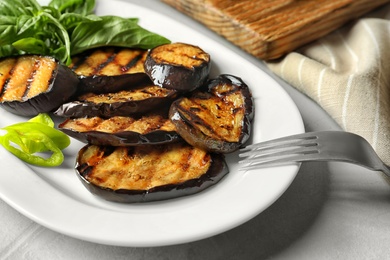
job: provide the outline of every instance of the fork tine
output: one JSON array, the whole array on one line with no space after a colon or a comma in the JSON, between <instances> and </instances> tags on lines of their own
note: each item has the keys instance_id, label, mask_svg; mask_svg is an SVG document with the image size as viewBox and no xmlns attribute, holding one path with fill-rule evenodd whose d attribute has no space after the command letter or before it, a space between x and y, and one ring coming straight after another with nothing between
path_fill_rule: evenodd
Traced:
<instances>
[{"instance_id":1,"label":"fork tine","mask_svg":"<svg viewBox=\"0 0 390 260\"><path fill-rule=\"evenodd\" d=\"M271 140L249 145L240 149L241 152L250 151L256 149L264 149L270 147L278 147L276 146L283 147L293 145L293 144L298 145L304 145L312 142L317 139L317 136L316 136L311 133L302 133L304 134L300 134L289 136L283 137L276 139Z\"/></svg>"},{"instance_id":2,"label":"fork tine","mask_svg":"<svg viewBox=\"0 0 390 260\"><path fill-rule=\"evenodd\" d=\"M276 159L280 157L283 157L297 155L303 155L307 154L318 153L318 151L317 147L314 143L313 145L300 147L290 147L283 149L277 149L270 151L264 152L263 150L261 151L255 150L251 152L247 152L246 154L248 154L245 159L240 160L239 163L245 164L246 163L254 163L258 161L268 160L272 159ZM240 155L241 158L245 157Z\"/></svg>"},{"instance_id":3,"label":"fork tine","mask_svg":"<svg viewBox=\"0 0 390 260\"><path fill-rule=\"evenodd\" d=\"M267 166L284 165L298 162L313 161L335 161L351 163L362 166L375 171L381 171L390 176L390 167L385 164L368 141L361 136L352 133L341 131L321 131L319 132L312 132L284 137L248 146L242 149L239 156L244 159L238 162L242 165L239 170L243 171Z\"/></svg>"},{"instance_id":4,"label":"fork tine","mask_svg":"<svg viewBox=\"0 0 390 260\"><path fill-rule=\"evenodd\" d=\"M242 165L239 170L246 170L263 166L268 166L276 164L280 164L305 160L311 160L312 157L319 153L317 140L318 138L316 134L310 133L304 133L291 136L284 137L276 139L255 144L249 145L244 148L240 149L239 157L244 158L238 162Z\"/></svg>"},{"instance_id":5,"label":"fork tine","mask_svg":"<svg viewBox=\"0 0 390 260\"><path fill-rule=\"evenodd\" d=\"M244 164L243 162L243 166L239 167L239 171L244 171L248 170L261 168L270 166L283 165L300 162L309 161L313 161L321 159L318 153L308 153L303 156L301 155L303 154L297 154L287 155L283 157L278 156L271 158L263 158Z\"/></svg>"},{"instance_id":6,"label":"fork tine","mask_svg":"<svg viewBox=\"0 0 390 260\"><path fill-rule=\"evenodd\" d=\"M260 143L255 144L247 146L247 147L240 149L240 152L239 157L245 157L250 156L255 154L270 153L274 153L288 148L301 147L316 146L318 145L316 137L309 137L311 138L303 139L290 139L281 141L278 139Z\"/></svg>"}]
</instances>

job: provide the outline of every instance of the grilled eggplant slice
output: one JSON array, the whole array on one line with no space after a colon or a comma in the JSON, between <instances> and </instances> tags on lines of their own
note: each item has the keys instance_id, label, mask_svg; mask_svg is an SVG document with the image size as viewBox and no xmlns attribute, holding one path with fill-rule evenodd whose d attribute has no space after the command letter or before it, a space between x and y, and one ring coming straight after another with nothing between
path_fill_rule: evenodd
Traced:
<instances>
[{"instance_id":1,"label":"grilled eggplant slice","mask_svg":"<svg viewBox=\"0 0 390 260\"><path fill-rule=\"evenodd\" d=\"M73 118L84 117L100 117L107 118L115 116L120 116L139 115L150 111L154 109L165 105L173 101L177 96L177 91L156 86L152 84L146 84L139 86L113 93L106 93L100 94L88 93L78 96L77 100L66 103L59 107L55 114L62 117L69 117Z\"/></svg>"},{"instance_id":2,"label":"grilled eggplant slice","mask_svg":"<svg viewBox=\"0 0 390 260\"><path fill-rule=\"evenodd\" d=\"M50 112L58 107L69 99L76 92L79 81L77 76L67 67L61 64L52 57L35 55L25 55L21 56L9 57L0 60L0 106L13 113L24 116L34 116L40 113Z\"/></svg>"},{"instance_id":3,"label":"grilled eggplant slice","mask_svg":"<svg viewBox=\"0 0 390 260\"><path fill-rule=\"evenodd\" d=\"M236 150L249 139L254 112L254 105L252 96L248 87L240 78L231 75L223 74L216 79L210 80L208 84L208 91L196 91L192 96L179 99L172 104L170 110L170 117L172 121L176 126L178 133L191 145L213 152L229 153Z\"/></svg>"},{"instance_id":4,"label":"grilled eggplant slice","mask_svg":"<svg viewBox=\"0 0 390 260\"><path fill-rule=\"evenodd\" d=\"M204 51L199 47L183 43L173 43L158 46L150 50L145 62L145 71L153 82L156 85L181 91L191 91L203 85L207 81L211 66L210 55Z\"/></svg>"},{"instance_id":5,"label":"grilled eggplant slice","mask_svg":"<svg viewBox=\"0 0 390 260\"><path fill-rule=\"evenodd\" d=\"M150 79L145 73L144 68L144 63L146 59L147 50L113 47L106 47L104 48L92 49L72 57L72 63L69 67L80 77L80 85L78 91L80 94L89 92L98 93L105 93L116 92L124 89L131 85L135 85Z\"/></svg>"},{"instance_id":6,"label":"grilled eggplant slice","mask_svg":"<svg viewBox=\"0 0 390 260\"><path fill-rule=\"evenodd\" d=\"M168 118L167 114L157 113L151 113L139 118L131 117L113 117L105 119L99 117L67 119L58 126L60 130L72 137L82 142L97 145L124 146L147 145L152 145L176 142L183 139L178 134L174 125Z\"/></svg>"},{"instance_id":7,"label":"grilled eggplant slice","mask_svg":"<svg viewBox=\"0 0 390 260\"><path fill-rule=\"evenodd\" d=\"M176 198L200 192L221 180L229 171L222 154L211 154L182 142L173 144L153 146L118 147L89 145L85 146L79 152L76 165L76 172L84 186L93 194L110 201L126 203L148 202Z\"/></svg>"}]
</instances>

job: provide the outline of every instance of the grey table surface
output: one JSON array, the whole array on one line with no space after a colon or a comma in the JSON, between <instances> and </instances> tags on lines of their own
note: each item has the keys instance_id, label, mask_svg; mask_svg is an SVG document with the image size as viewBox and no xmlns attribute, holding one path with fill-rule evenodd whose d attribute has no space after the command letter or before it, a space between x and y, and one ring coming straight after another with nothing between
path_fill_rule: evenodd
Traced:
<instances>
[{"instance_id":1,"label":"grey table surface","mask_svg":"<svg viewBox=\"0 0 390 260\"><path fill-rule=\"evenodd\" d=\"M390 259L390 248L387 240L390 236L390 186L379 174L350 164L317 162L302 164L297 176L285 193L273 204L263 212L251 220L227 232L202 240L184 244L162 247L144 248L119 247L96 244L72 238L45 228L22 215L0 199L0 259ZM297 105L303 117L306 131L329 130L339 130L337 124L319 107L308 98L281 80L273 76L291 96ZM127 1L156 10L171 17L175 17L177 21L188 25L243 56L261 69L268 71L262 62L247 54L198 23L159 1L155 0L129 0Z\"/></svg>"}]
</instances>

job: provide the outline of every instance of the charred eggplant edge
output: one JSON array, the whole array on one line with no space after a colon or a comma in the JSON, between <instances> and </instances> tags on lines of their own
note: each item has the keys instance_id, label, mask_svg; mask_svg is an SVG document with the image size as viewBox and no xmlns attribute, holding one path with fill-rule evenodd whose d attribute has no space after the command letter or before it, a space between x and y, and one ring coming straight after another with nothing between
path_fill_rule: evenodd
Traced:
<instances>
[{"instance_id":1,"label":"charred eggplant edge","mask_svg":"<svg viewBox=\"0 0 390 260\"><path fill-rule=\"evenodd\" d=\"M238 142L230 142L214 139L204 134L193 126L191 122L182 114L178 105L183 98L180 98L172 103L170 108L169 115L170 119L176 126L178 132L186 142L196 147L198 147L211 152L224 153L230 153L237 150L249 140L252 130L252 122L254 118L254 106L253 97L247 85L238 77L227 74L221 74L218 78L209 80L208 89L209 93L217 84L220 84L221 80L225 83L228 79L227 83L234 84L239 88L245 100L245 115L242 122L242 131ZM239 80L240 84L238 85L232 82L232 76L235 81Z\"/></svg>"},{"instance_id":2,"label":"charred eggplant edge","mask_svg":"<svg viewBox=\"0 0 390 260\"><path fill-rule=\"evenodd\" d=\"M145 82L150 81L148 75L140 72L140 73L125 74L109 76L105 75L82 76L78 76L80 81L80 83L76 95L79 95L91 92L93 93L100 94L113 92L117 92L123 90L127 88L131 85L136 85Z\"/></svg>"},{"instance_id":3,"label":"charred eggplant edge","mask_svg":"<svg viewBox=\"0 0 390 260\"><path fill-rule=\"evenodd\" d=\"M105 200L114 202L125 203L138 203L160 201L183 197L199 193L221 181L223 177L227 175L229 171L227 164L223 155L215 153L211 154L212 159L212 163L207 172L198 178L189 180L178 184L171 184L158 186L148 190L135 190L121 189L115 190L108 188L101 187L90 182L80 173L79 168L82 166L78 164L79 158L84 150L89 146L87 144L79 151L75 167L76 174L87 190L88 190L94 195Z\"/></svg>"},{"instance_id":4,"label":"charred eggplant edge","mask_svg":"<svg viewBox=\"0 0 390 260\"><path fill-rule=\"evenodd\" d=\"M141 100L130 100L125 102L105 103L97 103L86 101L71 101L63 104L54 112L57 116L64 117L76 118L85 117L92 117L96 116L104 118L107 118L115 116L120 116L139 115L150 111L158 107L168 104L177 96L177 92L172 92L172 94L168 96L164 97L152 97L147 99Z\"/></svg>"},{"instance_id":5,"label":"charred eggplant edge","mask_svg":"<svg viewBox=\"0 0 390 260\"><path fill-rule=\"evenodd\" d=\"M132 131L123 131L115 133L110 133L98 131L92 131L82 132L71 130L72 129L61 128L61 123L58 129L75 139L79 140L81 142L96 145L121 146L129 146L150 145L165 144L170 143L177 142L182 140L181 136L175 131L166 131L158 130L150 132L146 134L142 134Z\"/></svg>"},{"instance_id":6,"label":"charred eggplant edge","mask_svg":"<svg viewBox=\"0 0 390 260\"><path fill-rule=\"evenodd\" d=\"M23 116L34 116L40 113L46 113L51 112L59 107L66 102L76 93L79 80L77 76L74 72L64 65L58 63L58 70L52 83L48 91L39 94L25 101L10 101L0 102L0 106L6 110L12 113Z\"/></svg>"},{"instance_id":7,"label":"charred eggplant edge","mask_svg":"<svg viewBox=\"0 0 390 260\"><path fill-rule=\"evenodd\" d=\"M174 89L181 92L187 92L192 91L200 87L206 83L211 69L211 59L206 63L202 63L200 66L189 68L183 66L166 63L160 63L154 60L151 56L155 50L162 46L157 46L149 51L144 64L144 68L145 72L149 77L155 85L167 88ZM188 44L187 45L199 48L200 47Z\"/></svg>"}]
</instances>

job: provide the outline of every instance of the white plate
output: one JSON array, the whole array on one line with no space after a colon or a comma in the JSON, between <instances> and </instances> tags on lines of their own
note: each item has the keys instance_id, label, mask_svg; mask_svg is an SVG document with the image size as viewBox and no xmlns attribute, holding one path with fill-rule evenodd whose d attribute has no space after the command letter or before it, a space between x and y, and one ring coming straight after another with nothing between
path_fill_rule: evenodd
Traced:
<instances>
[{"instance_id":1,"label":"white plate","mask_svg":"<svg viewBox=\"0 0 390 260\"><path fill-rule=\"evenodd\" d=\"M95 197L88 192L78 180L73 169L76 152L84 145L72 139L72 145L65 150L66 159L62 167L45 169L26 165L8 153L4 148L0 146L0 197L14 208L41 225L72 237L103 244L126 246L159 246L183 243L210 237L235 227L249 220L264 210L283 194L296 175L299 165L293 165L246 172L238 172L237 153L227 156L230 172L220 183L209 189L196 195L168 201L134 205L126 205L107 202ZM128 3L110 0L98 0L96 14L113 14L128 17L141 17L140 25L174 40L198 45L211 54L213 62L212 74L227 73L239 76L249 85L255 98L256 114L254 125L253 143L281 136L304 132L302 119L296 106L280 85L260 69L230 50L195 31L153 11ZM0 117L0 127L27 120L1 110Z\"/></svg>"}]
</instances>

